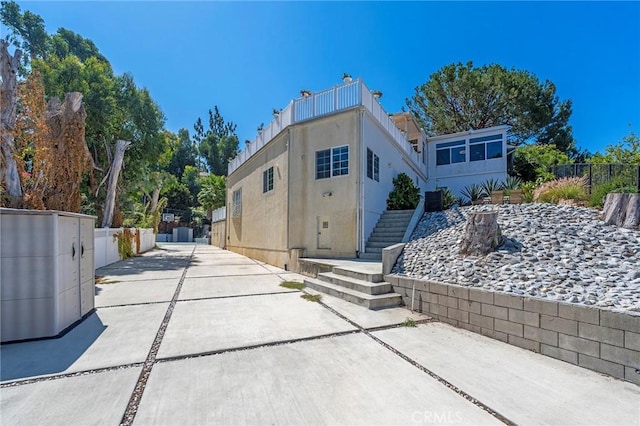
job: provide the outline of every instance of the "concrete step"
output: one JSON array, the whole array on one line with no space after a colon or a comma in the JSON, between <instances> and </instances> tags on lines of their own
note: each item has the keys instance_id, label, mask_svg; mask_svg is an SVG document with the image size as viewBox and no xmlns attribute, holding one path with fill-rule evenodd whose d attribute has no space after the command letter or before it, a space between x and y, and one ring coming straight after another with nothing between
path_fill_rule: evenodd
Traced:
<instances>
[{"instance_id":1,"label":"concrete step","mask_svg":"<svg viewBox=\"0 0 640 426\"><path fill-rule=\"evenodd\" d=\"M390 284L386 282L376 282L376 283L335 273L324 273L318 275L317 279L342 287L371 295L378 295L392 292L392 288Z\"/></svg>"},{"instance_id":2,"label":"concrete step","mask_svg":"<svg viewBox=\"0 0 640 426\"><path fill-rule=\"evenodd\" d=\"M374 253L362 252L364 253L360 253L359 256L362 259L368 259L381 261L382 257L381 252L379 253Z\"/></svg>"},{"instance_id":3,"label":"concrete step","mask_svg":"<svg viewBox=\"0 0 640 426\"><path fill-rule=\"evenodd\" d=\"M366 244L366 248L365 251L367 251L366 249L371 248L384 248L392 245L395 243L383 242L376 242L368 241Z\"/></svg>"},{"instance_id":4,"label":"concrete step","mask_svg":"<svg viewBox=\"0 0 640 426\"><path fill-rule=\"evenodd\" d=\"M384 281L381 265L380 266L380 273L373 273L357 271L350 269L343 268L339 267L334 267L332 272L337 275L353 278L353 279L365 281L369 283L380 283Z\"/></svg>"},{"instance_id":5,"label":"concrete step","mask_svg":"<svg viewBox=\"0 0 640 426\"><path fill-rule=\"evenodd\" d=\"M383 247L370 247L368 244L365 249L365 253L372 253L377 254L381 256Z\"/></svg>"},{"instance_id":6,"label":"concrete step","mask_svg":"<svg viewBox=\"0 0 640 426\"><path fill-rule=\"evenodd\" d=\"M403 236L404 235L394 235L388 234L376 235L372 234L368 240L368 243L373 242L388 242L390 245L401 241Z\"/></svg>"},{"instance_id":7,"label":"concrete step","mask_svg":"<svg viewBox=\"0 0 640 426\"><path fill-rule=\"evenodd\" d=\"M382 216L412 216L414 212L414 210L385 210Z\"/></svg>"},{"instance_id":8,"label":"concrete step","mask_svg":"<svg viewBox=\"0 0 640 426\"><path fill-rule=\"evenodd\" d=\"M400 306L403 302L400 294L394 293L390 293L378 295L374 295L363 293L337 285L326 282L318 279L310 278L306 278L303 283L308 287L317 291L337 297L349 302L363 306L373 310L381 309Z\"/></svg>"},{"instance_id":9,"label":"concrete step","mask_svg":"<svg viewBox=\"0 0 640 426\"><path fill-rule=\"evenodd\" d=\"M398 235L403 236L405 232L405 231L404 227L394 231L386 230L392 228L377 228L372 231L371 236L394 236Z\"/></svg>"}]
</instances>

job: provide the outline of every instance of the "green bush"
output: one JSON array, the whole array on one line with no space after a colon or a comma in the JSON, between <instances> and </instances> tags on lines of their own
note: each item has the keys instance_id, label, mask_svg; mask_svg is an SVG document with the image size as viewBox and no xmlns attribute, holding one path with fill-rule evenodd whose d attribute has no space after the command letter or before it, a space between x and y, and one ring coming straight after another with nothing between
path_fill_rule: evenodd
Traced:
<instances>
[{"instance_id":1,"label":"green bush","mask_svg":"<svg viewBox=\"0 0 640 426\"><path fill-rule=\"evenodd\" d=\"M619 179L614 179L607 182L593 187L591 193L589 197L589 206L594 207L602 208L607 194L612 193L637 193L637 188L630 186L625 186Z\"/></svg>"},{"instance_id":2,"label":"green bush","mask_svg":"<svg viewBox=\"0 0 640 426\"><path fill-rule=\"evenodd\" d=\"M400 173L393 180L394 189L389 194L387 201L387 210L405 210L414 209L417 207L420 200L420 189L416 187L410 177L404 173Z\"/></svg>"},{"instance_id":3,"label":"green bush","mask_svg":"<svg viewBox=\"0 0 640 426\"><path fill-rule=\"evenodd\" d=\"M474 183L464 187L461 192L462 195L471 201L472 203L481 199L486 196L482 188L479 184Z\"/></svg>"}]
</instances>

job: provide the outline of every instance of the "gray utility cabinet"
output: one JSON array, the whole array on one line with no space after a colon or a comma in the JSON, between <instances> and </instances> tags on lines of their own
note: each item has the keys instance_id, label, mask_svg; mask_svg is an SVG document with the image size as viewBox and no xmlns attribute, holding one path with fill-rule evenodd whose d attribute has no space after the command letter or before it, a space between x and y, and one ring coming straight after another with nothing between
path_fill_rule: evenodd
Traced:
<instances>
[{"instance_id":1,"label":"gray utility cabinet","mask_svg":"<svg viewBox=\"0 0 640 426\"><path fill-rule=\"evenodd\" d=\"M95 217L67 212L10 209L0 208L0 274L1 324L0 337L2 342L56 336L94 308L94 227Z\"/></svg>"}]
</instances>

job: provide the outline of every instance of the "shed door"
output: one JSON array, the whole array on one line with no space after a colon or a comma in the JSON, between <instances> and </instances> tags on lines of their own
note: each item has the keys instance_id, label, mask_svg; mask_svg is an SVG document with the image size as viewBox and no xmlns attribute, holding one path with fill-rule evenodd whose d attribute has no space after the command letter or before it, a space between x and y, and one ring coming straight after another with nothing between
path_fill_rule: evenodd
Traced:
<instances>
[{"instance_id":1,"label":"shed door","mask_svg":"<svg viewBox=\"0 0 640 426\"><path fill-rule=\"evenodd\" d=\"M318 249L331 249L330 219L329 216L317 216L317 226L318 240L317 238Z\"/></svg>"}]
</instances>

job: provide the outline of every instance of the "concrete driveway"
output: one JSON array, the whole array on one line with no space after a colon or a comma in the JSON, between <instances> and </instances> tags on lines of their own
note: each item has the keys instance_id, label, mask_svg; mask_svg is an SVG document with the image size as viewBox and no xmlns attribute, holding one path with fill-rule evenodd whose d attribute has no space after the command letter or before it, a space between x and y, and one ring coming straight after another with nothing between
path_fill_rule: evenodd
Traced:
<instances>
[{"instance_id":1,"label":"concrete driveway","mask_svg":"<svg viewBox=\"0 0 640 426\"><path fill-rule=\"evenodd\" d=\"M0 346L0 425L51 425L123 424L148 425L265 424L557 424L640 425L640 387L443 324L401 308L374 312L323 294L320 304L302 299L302 292L278 286L284 280L301 282L303 277L211 246L166 244L146 255L99 269L103 284L96 285L96 312L61 338ZM401 326L408 317L418 321L417 327Z\"/></svg>"}]
</instances>

